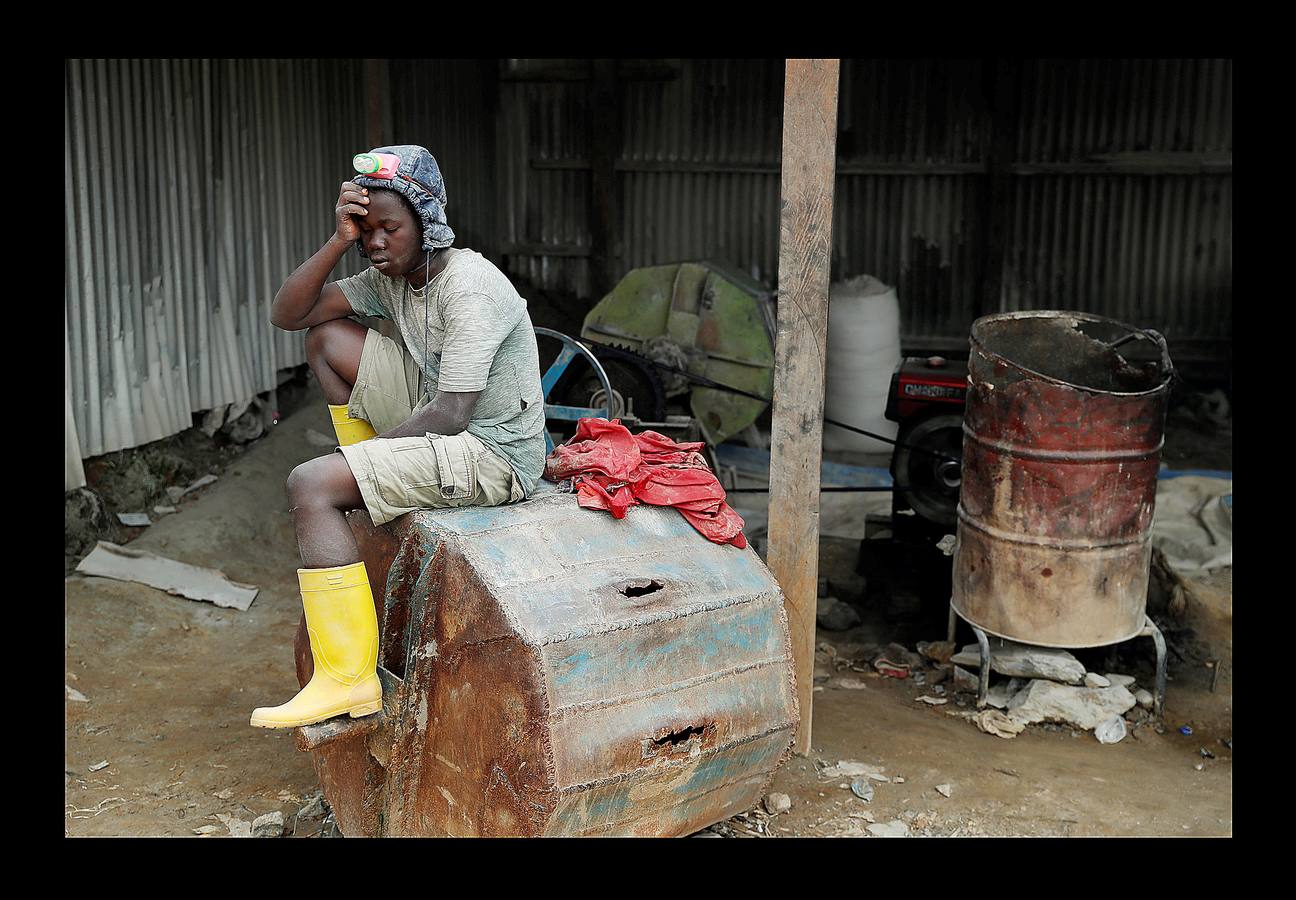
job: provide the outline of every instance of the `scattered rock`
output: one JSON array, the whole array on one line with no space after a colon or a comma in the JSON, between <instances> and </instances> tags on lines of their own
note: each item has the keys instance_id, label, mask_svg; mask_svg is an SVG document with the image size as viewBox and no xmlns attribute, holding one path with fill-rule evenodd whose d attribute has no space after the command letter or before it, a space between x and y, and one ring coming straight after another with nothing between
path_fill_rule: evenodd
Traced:
<instances>
[{"instance_id":1,"label":"scattered rock","mask_svg":"<svg viewBox=\"0 0 1296 900\"><path fill-rule=\"evenodd\" d=\"M866 810L855 811L848 814L848 818L853 819L859 819L871 824L875 821L874 814Z\"/></svg>"},{"instance_id":2,"label":"scattered rock","mask_svg":"<svg viewBox=\"0 0 1296 900\"><path fill-rule=\"evenodd\" d=\"M325 801L324 803L322 792L318 792L309 798L307 803L299 809L296 815L298 819L309 819L322 818L327 812Z\"/></svg>"},{"instance_id":3,"label":"scattered rock","mask_svg":"<svg viewBox=\"0 0 1296 900\"><path fill-rule=\"evenodd\" d=\"M823 777L834 778L845 777L852 778L860 776L866 776L877 781L886 782L891 780L883 774L885 767L853 761L841 761L836 765L826 768L820 773Z\"/></svg>"},{"instance_id":4,"label":"scattered rock","mask_svg":"<svg viewBox=\"0 0 1296 900\"><path fill-rule=\"evenodd\" d=\"M276 810L258 817L251 823L251 836L259 838L277 838L282 836L284 831L284 818L281 811Z\"/></svg>"},{"instance_id":5,"label":"scattered rock","mask_svg":"<svg viewBox=\"0 0 1296 900\"><path fill-rule=\"evenodd\" d=\"M840 676L832 678L829 682L829 685L835 688L853 690L863 690L867 688L866 683L860 679L852 676Z\"/></svg>"},{"instance_id":6,"label":"scattered rock","mask_svg":"<svg viewBox=\"0 0 1296 900\"><path fill-rule=\"evenodd\" d=\"M1004 709L1016 694L1027 685L1027 680L1019 678L1013 678L1008 681L990 687L987 692L986 701L989 706L999 709Z\"/></svg>"},{"instance_id":7,"label":"scattered rock","mask_svg":"<svg viewBox=\"0 0 1296 900\"><path fill-rule=\"evenodd\" d=\"M176 486L168 486L164 489L168 497L173 504L179 502L186 492L184 488Z\"/></svg>"},{"instance_id":8,"label":"scattered rock","mask_svg":"<svg viewBox=\"0 0 1296 900\"><path fill-rule=\"evenodd\" d=\"M946 556L952 556L957 545L957 536L952 534L947 534L940 539L935 546Z\"/></svg>"},{"instance_id":9,"label":"scattered rock","mask_svg":"<svg viewBox=\"0 0 1296 900\"><path fill-rule=\"evenodd\" d=\"M1105 677L1107 678L1111 685L1123 687L1128 689L1135 684L1136 680L1135 676L1113 673L1106 673Z\"/></svg>"},{"instance_id":10,"label":"scattered rock","mask_svg":"<svg viewBox=\"0 0 1296 900\"><path fill-rule=\"evenodd\" d=\"M896 784L901 784L905 783L905 778L897 776L892 778L892 782Z\"/></svg>"},{"instance_id":11,"label":"scattered rock","mask_svg":"<svg viewBox=\"0 0 1296 900\"><path fill-rule=\"evenodd\" d=\"M955 689L959 691L977 692L979 689L979 681L978 677L969 671L957 665L953 666L953 681Z\"/></svg>"},{"instance_id":12,"label":"scattered rock","mask_svg":"<svg viewBox=\"0 0 1296 900\"><path fill-rule=\"evenodd\" d=\"M874 836L881 837L906 837L909 833L909 829L905 822L898 820L894 820L886 823L870 824L867 827L867 831Z\"/></svg>"},{"instance_id":13,"label":"scattered rock","mask_svg":"<svg viewBox=\"0 0 1296 900\"><path fill-rule=\"evenodd\" d=\"M91 765L87 768L91 772L96 772L108 767L109 763L106 759Z\"/></svg>"},{"instance_id":14,"label":"scattered rock","mask_svg":"<svg viewBox=\"0 0 1296 900\"><path fill-rule=\"evenodd\" d=\"M66 699L77 702L89 703L88 698L83 695L83 694L65 683Z\"/></svg>"},{"instance_id":15,"label":"scattered rock","mask_svg":"<svg viewBox=\"0 0 1296 900\"><path fill-rule=\"evenodd\" d=\"M193 830L193 833L197 835L205 836L217 833L220 831L219 826L213 825L205 825Z\"/></svg>"},{"instance_id":16,"label":"scattered rock","mask_svg":"<svg viewBox=\"0 0 1296 900\"><path fill-rule=\"evenodd\" d=\"M165 505L157 505L153 507L154 512L160 516L176 513L178 511L177 507ZM210 826L214 828L216 826Z\"/></svg>"},{"instance_id":17,"label":"scattered rock","mask_svg":"<svg viewBox=\"0 0 1296 900\"><path fill-rule=\"evenodd\" d=\"M940 664L948 663L958 648L954 642L948 641L941 641L937 642L918 642L916 646L920 655L933 662Z\"/></svg>"},{"instance_id":18,"label":"scattered rock","mask_svg":"<svg viewBox=\"0 0 1296 900\"><path fill-rule=\"evenodd\" d=\"M767 812L771 815L776 815L787 812L792 808L792 801L789 795L775 792L768 795L764 798L763 804Z\"/></svg>"},{"instance_id":19,"label":"scattered rock","mask_svg":"<svg viewBox=\"0 0 1296 900\"><path fill-rule=\"evenodd\" d=\"M1139 689L1133 694L1138 705L1144 709L1151 709L1154 705L1154 697L1150 692L1145 689Z\"/></svg>"},{"instance_id":20,"label":"scattered rock","mask_svg":"<svg viewBox=\"0 0 1296 900\"><path fill-rule=\"evenodd\" d=\"M227 788L213 794L215 798L225 801L232 799L234 793L232 789Z\"/></svg>"},{"instance_id":21,"label":"scattered rock","mask_svg":"<svg viewBox=\"0 0 1296 900\"><path fill-rule=\"evenodd\" d=\"M943 796L949 798L952 793L952 785L947 784L936 785L935 790Z\"/></svg>"},{"instance_id":22,"label":"scattered rock","mask_svg":"<svg viewBox=\"0 0 1296 900\"><path fill-rule=\"evenodd\" d=\"M1025 725L1011 718L1006 714L995 709L985 709L973 716L973 721L982 732L1010 740L1025 729Z\"/></svg>"},{"instance_id":23,"label":"scattered rock","mask_svg":"<svg viewBox=\"0 0 1296 900\"><path fill-rule=\"evenodd\" d=\"M1097 726L1094 730L1095 737L1101 744L1112 744L1120 742L1127 734L1124 719L1118 715L1114 715Z\"/></svg>"},{"instance_id":24,"label":"scattered rock","mask_svg":"<svg viewBox=\"0 0 1296 900\"><path fill-rule=\"evenodd\" d=\"M232 404L222 404L207 411L198 427L207 437L214 437L215 433L221 428L225 421L227 411Z\"/></svg>"},{"instance_id":25,"label":"scattered rock","mask_svg":"<svg viewBox=\"0 0 1296 900\"><path fill-rule=\"evenodd\" d=\"M222 822L227 828L231 837L252 837L252 823L233 816L222 814L217 814L216 818Z\"/></svg>"},{"instance_id":26,"label":"scattered rock","mask_svg":"<svg viewBox=\"0 0 1296 900\"><path fill-rule=\"evenodd\" d=\"M990 670L1006 675L1034 679L1046 679L1077 685L1084 678L1085 668L1073 655L1064 650L1024 645L1004 640L993 639L990 649ZM977 644L970 644L950 659L955 664L980 668L980 652Z\"/></svg>"},{"instance_id":27,"label":"scattered rock","mask_svg":"<svg viewBox=\"0 0 1296 900\"><path fill-rule=\"evenodd\" d=\"M925 703L929 705L943 705L947 703L947 699L938 697L924 695L916 698L916 701Z\"/></svg>"},{"instance_id":28,"label":"scattered rock","mask_svg":"<svg viewBox=\"0 0 1296 900\"><path fill-rule=\"evenodd\" d=\"M861 619L857 611L851 606L834 597L822 597L817 602L817 611L816 616L819 626L831 631L844 631L860 624Z\"/></svg>"},{"instance_id":29,"label":"scattered rock","mask_svg":"<svg viewBox=\"0 0 1296 900\"><path fill-rule=\"evenodd\" d=\"M224 423L220 429L234 443L247 443L261 436L265 432L266 420L263 401L255 396L245 401L231 404L226 414Z\"/></svg>"},{"instance_id":30,"label":"scattered rock","mask_svg":"<svg viewBox=\"0 0 1296 900\"><path fill-rule=\"evenodd\" d=\"M868 778L857 778L850 783L850 790L858 797L866 802L871 802L874 796L874 788Z\"/></svg>"},{"instance_id":31,"label":"scattered rock","mask_svg":"<svg viewBox=\"0 0 1296 900\"><path fill-rule=\"evenodd\" d=\"M1103 688L1110 687L1112 682L1103 676L1096 673L1090 672L1085 674L1083 681L1086 687L1093 688Z\"/></svg>"},{"instance_id":32,"label":"scattered rock","mask_svg":"<svg viewBox=\"0 0 1296 900\"><path fill-rule=\"evenodd\" d=\"M1011 718L1023 724L1045 721L1061 721L1086 730L1092 730L1113 716L1121 716L1135 705L1135 697L1122 687L1096 688L1073 687L1041 679L1032 681L1010 701L1008 708Z\"/></svg>"}]
</instances>

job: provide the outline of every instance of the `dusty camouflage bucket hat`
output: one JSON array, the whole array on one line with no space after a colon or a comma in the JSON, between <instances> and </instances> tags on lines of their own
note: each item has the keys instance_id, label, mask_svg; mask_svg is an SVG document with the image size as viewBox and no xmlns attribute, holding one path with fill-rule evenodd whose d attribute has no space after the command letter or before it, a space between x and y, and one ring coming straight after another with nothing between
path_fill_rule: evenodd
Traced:
<instances>
[{"instance_id":1,"label":"dusty camouflage bucket hat","mask_svg":"<svg viewBox=\"0 0 1296 900\"><path fill-rule=\"evenodd\" d=\"M421 221L423 232L422 249L428 251L452 246L456 236L446 221L445 209L448 201L443 178L436 160L426 148L416 145L395 145L375 148L369 152L396 155L401 161L391 178L378 178L371 175L355 174L350 180L359 186L371 189L389 189L398 192L409 201ZM362 256L367 256L361 242L357 240L356 244Z\"/></svg>"}]
</instances>

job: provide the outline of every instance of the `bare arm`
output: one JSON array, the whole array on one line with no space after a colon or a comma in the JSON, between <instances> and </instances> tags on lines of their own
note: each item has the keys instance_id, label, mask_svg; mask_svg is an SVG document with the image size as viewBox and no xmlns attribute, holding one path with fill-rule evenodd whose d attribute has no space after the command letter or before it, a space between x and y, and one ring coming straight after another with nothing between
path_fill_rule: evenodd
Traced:
<instances>
[{"instance_id":1,"label":"bare arm","mask_svg":"<svg viewBox=\"0 0 1296 900\"><path fill-rule=\"evenodd\" d=\"M437 391L429 404L416 412L406 421L377 437L386 438L421 436L425 434L452 435L462 433L470 423L472 413L481 392L455 392Z\"/></svg>"},{"instance_id":2,"label":"bare arm","mask_svg":"<svg viewBox=\"0 0 1296 900\"><path fill-rule=\"evenodd\" d=\"M349 181L343 183L335 211L336 229L324 246L290 275L276 295L271 308L271 321L275 326L288 331L302 330L332 320L351 316L353 311L344 293L334 284L325 285L325 281L347 250L359 236L359 228L352 216L367 215L368 192Z\"/></svg>"}]
</instances>

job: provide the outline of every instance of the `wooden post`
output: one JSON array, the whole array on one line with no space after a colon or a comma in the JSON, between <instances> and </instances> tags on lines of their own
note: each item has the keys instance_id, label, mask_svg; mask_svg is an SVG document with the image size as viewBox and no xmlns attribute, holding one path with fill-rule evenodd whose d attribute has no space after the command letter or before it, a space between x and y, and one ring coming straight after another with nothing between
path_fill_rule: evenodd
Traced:
<instances>
[{"instance_id":1,"label":"wooden post","mask_svg":"<svg viewBox=\"0 0 1296 900\"><path fill-rule=\"evenodd\" d=\"M810 752L813 667L816 627L820 484L829 285L836 153L839 59L786 61L782 159L782 182L777 325L772 414L768 565L784 592L793 648L800 715L795 751L803 755Z\"/></svg>"}]
</instances>

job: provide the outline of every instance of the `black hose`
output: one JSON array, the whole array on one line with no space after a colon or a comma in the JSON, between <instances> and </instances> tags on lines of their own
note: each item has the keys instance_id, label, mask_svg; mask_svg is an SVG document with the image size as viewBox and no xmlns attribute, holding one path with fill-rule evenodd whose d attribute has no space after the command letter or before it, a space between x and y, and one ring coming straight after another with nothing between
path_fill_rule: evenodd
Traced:
<instances>
[{"instance_id":1,"label":"black hose","mask_svg":"<svg viewBox=\"0 0 1296 900\"><path fill-rule=\"evenodd\" d=\"M682 375L701 386L734 394L767 403L772 403L772 399L717 382L705 377L643 357L648 362L660 369ZM897 446L904 447L910 451L928 455L951 462L961 462L960 458L938 451L914 445L865 430L861 428L826 417L823 422Z\"/></svg>"}]
</instances>

